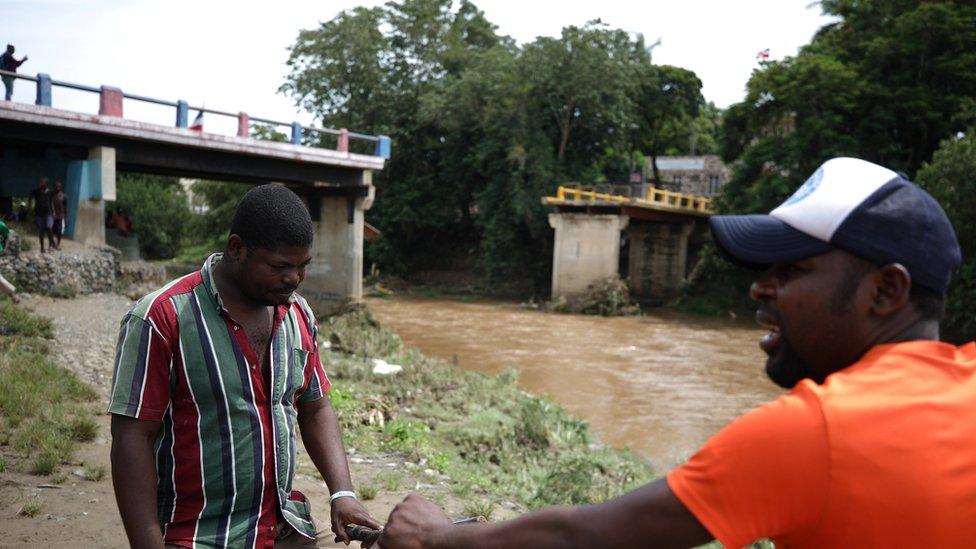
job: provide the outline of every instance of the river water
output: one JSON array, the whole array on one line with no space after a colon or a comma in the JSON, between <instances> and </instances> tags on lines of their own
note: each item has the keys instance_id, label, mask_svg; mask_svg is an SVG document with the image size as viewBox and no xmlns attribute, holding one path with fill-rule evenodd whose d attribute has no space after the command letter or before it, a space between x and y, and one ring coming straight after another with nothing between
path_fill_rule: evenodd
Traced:
<instances>
[{"instance_id":1,"label":"river water","mask_svg":"<svg viewBox=\"0 0 976 549\"><path fill-rule=\"evenodd\" d=\"M703 318L671 312L652 312L641 317L610 318L544 313L505 302L463 302L446 298L399 297L391 300L373 299L368 302L378 319L423 353L449 360L456 358L462 368L493 374L511 367L519 372L519 385L531 393L546 394L577 416L588 421L601 441L617 448L629 448L647 459L662 472L680 463L731 419L781 393L763 374L764 355L757 345L763 331L747 322Z\"/></svg>"}]
</instances>

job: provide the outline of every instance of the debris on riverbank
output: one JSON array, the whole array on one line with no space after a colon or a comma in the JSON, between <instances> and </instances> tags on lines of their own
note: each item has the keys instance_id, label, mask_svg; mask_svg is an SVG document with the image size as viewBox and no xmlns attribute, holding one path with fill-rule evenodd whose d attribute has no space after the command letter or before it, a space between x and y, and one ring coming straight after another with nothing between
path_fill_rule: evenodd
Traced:
<instances>
[{"instance_id":1,"label":"debris on riverbank","mask_svg":"<svg viewBox=\"0 0 976 549\"><path fill-rule=\"evenodd\" d=\"M544 308L550 310L558 312L606 316L636 316L641 314L640 306L632 297L626 283L617 276L613 276L589 285L584 293L578 296L570 298L560 297L547 303Z\"/></svg>"},{"instance_id":2,"label":"debris on riverbank","mask_svg":"<svg viewBox=\"0 0 976 549\"><path fill-rule=\"evenodd\" d=\"M553 504L575 504L602 501L646 482L653 476L650 467L632 454L611 450L595 444L585 423L568 415L561 407L517 388L514 371L492 376L471 372L403 347L398 336L380 326L363 304L352 305L320 323L320 339L323 343L322 356L334 385L330 395L344 431L345 444L360 453L395 452L449 480L454 495L490 506L503 501L514 502L518 508L527 509ZM390 376L373 373L376 359L402 366L402 370Z\"/></svg>"}]
</instances>

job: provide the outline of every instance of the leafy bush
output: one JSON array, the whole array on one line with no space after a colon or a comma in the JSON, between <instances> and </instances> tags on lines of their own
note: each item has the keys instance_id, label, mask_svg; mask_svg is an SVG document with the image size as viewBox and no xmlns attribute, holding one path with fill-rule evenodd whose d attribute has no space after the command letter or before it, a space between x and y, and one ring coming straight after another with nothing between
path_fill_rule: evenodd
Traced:
<instances>
[{"instance_id":1,"label":"leafy bush","mask_svg":"<svg viewBox=\"0 0 976 549\"><path fill-rule=\"evenodd\" d=\"M929 191L942 205L953 224L962 250L963 264L956 274L948 292L946 314L943 328L949 338L960 341L972 339L976 331L976 318L971 312L976 303L976 183L972 175L976 169L976 126L962 138L945 140L930 162L920 170L917 177L918 183Z\"/></svg>"},{"instance_id":2,"label":"leafy bush","mask_svg":"<svg viewBox=\"0 0 976 549\"><path fill-rule=\"evenodd\" d=\"M119 175L116 207L122 207L132 219L133 231L139 238L140 251L147 259L165 259L172 258L178 253L190 215L187 198L176 178L127 173Z\"/></svg>"}]
</instances>

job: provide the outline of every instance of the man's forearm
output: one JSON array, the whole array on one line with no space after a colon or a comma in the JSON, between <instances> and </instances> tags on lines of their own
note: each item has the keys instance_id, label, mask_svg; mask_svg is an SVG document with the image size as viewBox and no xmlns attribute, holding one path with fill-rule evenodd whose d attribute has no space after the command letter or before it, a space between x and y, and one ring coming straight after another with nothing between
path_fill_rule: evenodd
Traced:
<instances>
[{"instance_id":1,"label":"man's forearm","mask_svg":"<svg viewBox=\"0 0 976 549\"><path fill-rule=\"evenodd\" d=\"M513 547L525 547L561 549L587 548L600 546L601 540L592 538L592 533L585 528L586 521L584 508L576 507L551 507L532 512L508 521L498 523L454 525L445 526L431 533L431 549L505 549Z\"/></svg>"},{"instance_id":2,"label":"man's forearm","mask_svg":"<svg viewBox=\"0 0 976 549\"><path fill-rule=\"evenodd\" d=\"M337 491L352 490L352 484L339 424L327 395L320 402L303 405L299 412L299 424L304 445L311 459L333 493Z\"/></svg>"},{"instance_id":3,"label":"man's forearm","mask_svg":"<svg viewBox=\"0 0 976 549\"><path fill-rule=\"evenodd\" d=\"M120 513L131 547L163 549L163 538L157 515L156 494L157 479L153 449L154 440L145 433L126 428L120 429L117 423L117 419L113 417L113 438L111 454L113 485ZM126 418L120 421L139 421Z\"/></svg>"}]
</instances>

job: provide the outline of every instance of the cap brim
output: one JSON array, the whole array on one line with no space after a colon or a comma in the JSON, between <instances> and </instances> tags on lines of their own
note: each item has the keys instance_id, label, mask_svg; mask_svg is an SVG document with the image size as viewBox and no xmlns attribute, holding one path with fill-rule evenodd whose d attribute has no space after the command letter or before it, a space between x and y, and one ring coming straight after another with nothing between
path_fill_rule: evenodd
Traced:
<instances>
[{"instance_id":1,"label":"cap brim","mask_svg":"<svg viewBox=\"0 0 976 549\"><path fill-rule=\"evenodd\" d=\"M769 215L737 215L733 216L712 216L709 221L713 236L719 248L729 259L738 264L751 269L763 269L775 263L787 262L825 253L834 249L830 244L806 234Z\"/></svg>"}]
</instances>

